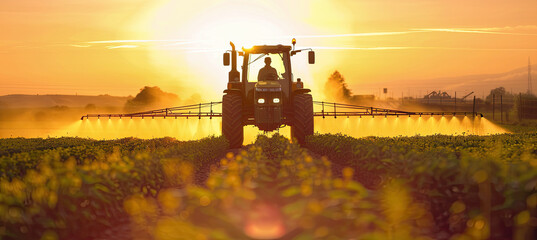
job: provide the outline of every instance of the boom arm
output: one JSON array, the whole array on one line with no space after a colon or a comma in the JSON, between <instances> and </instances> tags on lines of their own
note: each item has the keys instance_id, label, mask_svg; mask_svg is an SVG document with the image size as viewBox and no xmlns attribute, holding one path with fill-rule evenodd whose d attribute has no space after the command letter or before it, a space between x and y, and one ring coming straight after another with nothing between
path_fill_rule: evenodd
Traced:
<instances>
[{"instance_id":1,"label":"boom arm","mask_svg":"<svg viewBox=\"0 0 537 240\"><path fill-rule=\"evenodd\" d=\"M461 100L464 100L468 97L474 93L473 91L468 94L462 97Z\"/></svg>"}]
</instances>

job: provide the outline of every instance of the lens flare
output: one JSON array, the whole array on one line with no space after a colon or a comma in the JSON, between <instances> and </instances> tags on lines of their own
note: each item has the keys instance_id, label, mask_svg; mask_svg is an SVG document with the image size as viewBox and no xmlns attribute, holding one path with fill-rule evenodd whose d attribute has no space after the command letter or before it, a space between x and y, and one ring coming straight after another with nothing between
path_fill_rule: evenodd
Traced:
<instances>
[{"instance_id":1,"label":"lens flare","mask_svg":"<svg viewBox=\"0 0 537 240\"><path fill-rule=\"evenodd\" d=\"M245 234L251 238L256 239L278 239L285 235L286 231L286 228L283 220L283 216L278 207L273 204L265 203L258 203L253 205L252 209L246 216L244 227Z\"/></svg>"}]
</instances>

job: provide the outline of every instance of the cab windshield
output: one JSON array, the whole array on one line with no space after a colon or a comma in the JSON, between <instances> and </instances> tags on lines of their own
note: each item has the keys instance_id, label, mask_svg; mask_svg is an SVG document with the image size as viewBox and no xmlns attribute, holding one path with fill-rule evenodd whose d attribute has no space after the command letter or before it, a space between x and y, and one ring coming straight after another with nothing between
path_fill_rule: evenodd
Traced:
<instances>
[{"instance_id":1,"label":"cab windshield","mask_svg":"<svg viewBox=\"0 0 537 240\"><path fill-rule=\"evenodd\" d=\"M257 82L258 80L259 71L265 66L265 58L268 57L271 59L270 67L274 68L276 70L278 79L277 80L284 78L285 69L284 64L283 57L283 53L270 53L268 54L250 54L248 66L248 77L247 75L248 82Z\"/></svg>"}]
</instances>

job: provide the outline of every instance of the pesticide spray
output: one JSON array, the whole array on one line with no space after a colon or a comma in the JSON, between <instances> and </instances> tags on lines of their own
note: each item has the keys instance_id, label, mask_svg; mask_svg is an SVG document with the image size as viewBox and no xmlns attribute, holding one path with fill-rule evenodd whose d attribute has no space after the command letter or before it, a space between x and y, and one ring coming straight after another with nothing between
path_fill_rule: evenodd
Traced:
<instances>
[{"instance_id":1,"label":"pesticide spray","mask_svg":"<svg viewBox=\"0 0 537 240\"><path fill-rule=\"evenodd\" d=\"M460 116L369 116L361 117L315 118L315 132L321 134L329 133L334 134L342 134L357 138L370 136L387 137L445 134L446 135L487 135L505 133L509 132L482 117ZM68 127L49 134L54 137L71 136L99 139L114 139L132 137L146 139L166 137L172 137L182 141L195 140L205 137L221 135L221 119L217 118L209 119L188 118L172 119L152 118L114 119L103 118L99 119L85 119L74 123ZM290 127L284 127L275 132L265 133L254 126L245 126L244 131L245 144L252 143L259 134L271 134L278 133L290 138Z\"/></svg>"}]
</instances>

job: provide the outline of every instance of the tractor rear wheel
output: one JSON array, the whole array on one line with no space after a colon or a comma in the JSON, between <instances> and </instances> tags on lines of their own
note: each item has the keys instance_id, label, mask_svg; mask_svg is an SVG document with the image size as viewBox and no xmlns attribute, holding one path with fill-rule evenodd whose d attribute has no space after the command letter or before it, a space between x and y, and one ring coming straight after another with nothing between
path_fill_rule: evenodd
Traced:
<instances>
[{"instance_id":1,"label":"tractor rear wheel","mask_svg":"<svg viewBox=\"0 0 537 240\"><path fill-rule=\"evenodd\" d=\"M313 102L311 94L298 94L293 97L294 116L293 123L291 127L291 137L297 140L300 145L304 145L306 136L313 135L314 131L313 108Z\"/></svg>"},{"instance_id":2,"label":"tractor rear wheel","mask_svg":"<svg viewBox=\"0 0 537 240\"><path fill-rule=\"evenodd\" d=\"M239 94L235 94L231 93L223 96L222 107L222 134L228 141L231 148L240 148L243 143L243 136L242 113L242 98Z\"/></svg>"}]
</instances>

